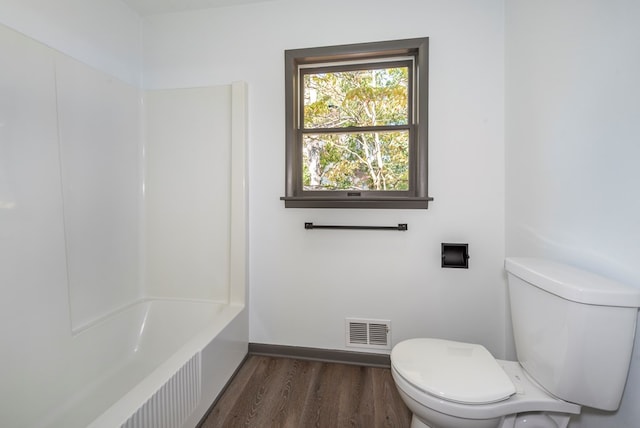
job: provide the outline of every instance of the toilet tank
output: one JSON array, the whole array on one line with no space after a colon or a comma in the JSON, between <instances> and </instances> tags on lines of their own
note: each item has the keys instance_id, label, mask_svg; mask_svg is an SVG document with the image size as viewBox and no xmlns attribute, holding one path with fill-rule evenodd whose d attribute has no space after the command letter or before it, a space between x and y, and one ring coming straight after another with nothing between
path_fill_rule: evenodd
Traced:
<instances>
[{"instance_id":1,"label":"toilet tank","mask_svg":"<svg viewBox=\"0 0 640 428\"><path fill-rule=\"evenodd\" d=\"M528 374L544 388L558 398L581 405L604 410L616 410L619 406L626 381L633 347L638 309L640 305L640 289L624 285L600 276L562 264L546 260L530 258L507 258L504 265L507 273L514 336L518 360Z\"/></svg>"}]
</instances>

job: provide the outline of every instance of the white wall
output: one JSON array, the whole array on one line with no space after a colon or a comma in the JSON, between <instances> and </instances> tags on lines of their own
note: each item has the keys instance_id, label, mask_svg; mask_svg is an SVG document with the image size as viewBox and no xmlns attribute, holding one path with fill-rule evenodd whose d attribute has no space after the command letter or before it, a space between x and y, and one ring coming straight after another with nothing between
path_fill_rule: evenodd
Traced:
<instances>
[{"instance_id":1,"label":"white wall","mask_svg":"<svg viewBox=\"0 0 640 428\"><path fill-rule=\"evenodd\" d=\"M1 0L0 5L0 22L26 35L85 63L135 86L140 84L140 18L120 0L94 0L90 1L78 0Z\"/></svg>"},{"instance_id":2,"label":"white wall","mask_svg":"<svg viewBox=\"0 0 640 428\"><path fill-rule=\"evenodd\" d=\"M507 255L541 256L568 262L640 288L640 219L639 187L640 183L640 102L640 54L640 3L633 0L543 0L539 1L511 0L506 2L506 184L506 240ZM640 343L636 340L636 351L621 408L616 415L600 415L588 410L574 422L576 427L605 428L637 427L640 419Z\"/></svg>"},{"instance_id":3,"label":"white wall","mask_svg":"<svg viewBox=\"0 0 640 428\"><path fill-rule=\"evenodd\" d=\"M325 1L320 8L317 3L285 0L257 4L149 17L143 20L144 86L154 89L211 85L238 79L248 81L249 95L251 338L251 342L344 349L344 317L372 317L392 320L393 343L408 337L428 335L483 343L501 357L504 344L504 280L502 270L504 253L503 40L503 2L499 0L471 1L395 1L392 8L384 1ZM436 199L428 210L286 210L279 198L284 192L284 100L283 53L284 49L415 37L430 36L430 194ZM409 224L409 232L304 231L303 222L351 224ZM469 270L440 269L440 242L469 242L471 257Z\"/></svg>"}]
</instances>

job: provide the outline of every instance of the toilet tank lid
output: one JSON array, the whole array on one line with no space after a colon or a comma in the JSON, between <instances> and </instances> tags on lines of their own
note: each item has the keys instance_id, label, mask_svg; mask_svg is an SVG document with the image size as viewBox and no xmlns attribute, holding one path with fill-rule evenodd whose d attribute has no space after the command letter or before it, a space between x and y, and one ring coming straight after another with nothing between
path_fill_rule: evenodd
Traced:
<instances>
[{"instance_id":1,"label":"toilet tank lid","mask_svg":"<svg viewBox=\"0 0 640 428\"><path fill-rule=\"evenodd\" d=\"M640 307L640 288L629 286L590 272L579 269L565 264L543 259L519 257L510 257L505 259L505 267L506 271L535 286L565 299L580 303L605 306L628 307Z\"/></svg>"},{"instance_id":2,"label":"toilet tank lid","mask_svg":"<svg viewBox=\"0 0 640 428\"><path fill-rule=\"evenodd\" d=\"M506 373L486 348L481 345L431 338L417 338L403 341L394 346L391 355L391 363L399 375L416 387L429 394L447 401L469 404L484 404L497 402L507 399L517 391Z\"/></svg>"}]
</instances>

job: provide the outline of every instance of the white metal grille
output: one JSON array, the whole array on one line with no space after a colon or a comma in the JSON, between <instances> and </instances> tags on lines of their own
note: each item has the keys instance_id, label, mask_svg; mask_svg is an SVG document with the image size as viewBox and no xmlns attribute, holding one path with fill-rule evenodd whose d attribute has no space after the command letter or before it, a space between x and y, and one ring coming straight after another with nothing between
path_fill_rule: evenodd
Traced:
<instances>
[{"instance_id":1,"label":"white metal grille","mask_svg":"<svg viewBox=\"0 0 640 428\"><path fill-rule=\"evenodd\" d=\"M390 349L390 335L391 329L389 320L364 319L346 318L346 345L354 347L381 348Z\"/></svg>"}]
</instances>

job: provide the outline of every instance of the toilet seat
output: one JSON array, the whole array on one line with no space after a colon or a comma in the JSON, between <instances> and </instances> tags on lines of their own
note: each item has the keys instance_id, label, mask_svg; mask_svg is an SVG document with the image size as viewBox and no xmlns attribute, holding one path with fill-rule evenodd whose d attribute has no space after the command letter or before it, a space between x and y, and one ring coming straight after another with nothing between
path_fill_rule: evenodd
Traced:
<instances>
[{"instance_id":1,"label":"toilet seat","mask_svg":"<svg viewBox=\"0 0 640 428\"><path fill-rule=\"evenodd\" d=\"M527 412L547 412L571 414L580 414L580 406L576 404L567 402L552 396L531 379L517 361L508 361L492 359L497 366L507 375L515 392L503 400L486 403L473 404L456 402L426 391L424 385L420 386L407 379L415 377L415 373L408 370L405 363L416 359L423 360L427 357L423 354L409 354L409 349L401 342L395 346L391 356L391 369L394 380L399 390L417 404L444 414L467 419L486 419ZM439 339L412 339L404 342L410 342L409 347L414 345L421 346L419 342L410 343L416 341L428 341L426 345ZM458 346L461 342L452 342ZM434 345L443 346L447 344Z\"/></svg>"},{"instance_id":2,"label":"toilet seat","mask_svg":"<svg viewBox=\"0 0 640 428\"><path fill-rule=\"evenodd\" d=\"M516 389L509 377L485 347L481 345L429 338L418 338L404 341L395 346L391 356L392 364L399 375L415 387L440 399L463 404L482 404L493 403L505 400L515 393Z\"/></svg>"}]
</instances>

